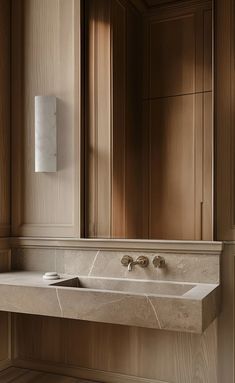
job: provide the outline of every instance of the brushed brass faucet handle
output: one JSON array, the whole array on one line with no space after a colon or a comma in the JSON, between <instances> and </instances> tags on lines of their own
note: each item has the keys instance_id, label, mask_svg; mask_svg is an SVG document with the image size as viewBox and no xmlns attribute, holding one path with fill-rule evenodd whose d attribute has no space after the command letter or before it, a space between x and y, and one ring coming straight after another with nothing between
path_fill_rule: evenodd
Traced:
<instances>
[{"instance_id":1,"label":"brushed brass faucet handle","mask_svg":"<svg viewBox=\"0 0 235 383\"><path fill-rule=\"evenodd\" d=\"M165 267L166 263L164 257L163 257L159 255L158 255L154 257L153 262L154 267L159 268L161 268Z\"/></svg>"},{"instance_id":2,"label":"brushed brass faucet handle","mask_svg":"<svg viewBox=\"0 0 235 383\"><path fill-rule=\"evenodd\" d=\"M149 264L149 259L145 256L139 256L135 262L135 264L137 264L142 267L144 268L148 266Z\"/></svg>"},{"instance_id":3,"label":"brushed brass faucet handle","mask_svg":"<svg viewBox=\"0 0 235 383\"><path fill-rule=\"evenodd\" d=\"M133 263L133 259L132 257L128 255L124 255L121 260L122 265L126 267L128 267L129 264Z\"/></svg>"}]
</instances>

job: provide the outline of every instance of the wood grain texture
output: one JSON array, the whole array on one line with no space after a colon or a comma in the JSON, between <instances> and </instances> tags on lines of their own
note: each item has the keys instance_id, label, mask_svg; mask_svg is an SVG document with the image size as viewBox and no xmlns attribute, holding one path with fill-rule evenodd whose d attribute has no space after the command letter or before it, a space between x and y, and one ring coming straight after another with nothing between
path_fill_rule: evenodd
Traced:
<instances>
[{"instance_id":1,"label":"wood grain texture","mask_svg":"<svg viewBox=\"0 0 235 383\"><path fill-rule=\"evenodd\" d=\"M61 376L53 374L44 373L39 371L33 371L28 369L24 369L12 367L11 367L0 373L0 381L3 383L9 383L13 381L16 383L34 383L35 381L43 383L90 383L83 379L76 379L71 377ZM95 383L94 380L93 383ZM91 381L89 382L92 383Z\"/></svg>"},{"instance_id":2,"label":"wood grain texture","mask_svg":"<svg viewBox=\"0 0 235 383\"><path fill-rule=\"evenodd\" d=\"M79 127L79 105L78 101L79 83L77 60L79 53L79 35L78 31L79 19L79 0L59 1L53 0L47 1L43 0L23 1L13 0L12 7L12 31L13 87L12 91L13 139L13 234L24 235L41 235L54 236L58 235L67 236L76 236L79 232L78 204L79 194L78 186L79 180L79 143L78 139ZM58 171L54 174L34 174L34 99L35 95L55 95L57 99L57 107Z\"/></svg>"},{"instance_id":3,"label":"wood grain texture","mask_svg":"<svg viewBox=\"0 0 235 383\"><path fill-rule=\"evenodd\" d=\"M142 55L142 20L140 14L133 9L128 2L124 1L120 4L116 0L113 4L113 24L115 33L113 35L113 103L113 152L112 195L112 232L111 234L113 238L143 238L142 199L142 180L143 176L142 153L142 107L141 103L142 81L142 63L141 59ZM117 9L123 10L117 19ZM122 33L120 33L120 25L122 25Z\"/></svg>"},{"instance_id":4,"label":"wood grain texture","mask_svg":"<svg viewBox=\"0 0 235 383\"><path fill-rule=\"evenodd\" d=\"M184 5L188 6L188 4L191 4L192 5L201 3L204 7L206 0L142 0L144 3L148 11L151 12L154 10L158 11L161 7L167 8L168 7L172 9L173 8L183 7ZM134 3L138 0L130 0L133 1Z\"/></svg>"},{"instance_id":5,"label":"wood grain texture","mask_svg":"<svg viewBox=\"0 0 235 383\"><path fill-rule=\"evenodd\" d=\"M14 315L15 343L14 362L17 366L17 359L37 363L42 367L43 362L51 372L59 363L65 374L67 368L74 367L78 367L77 374L82 371L78 368L84 369L84 378L90 378L89 369L97 371L98 380L111 382L116 382L120 373L123 377L119 381L124 382L124 375L127 375L127 382L129 376L135 378L137 382L146 379L175 383L217 383L217 347L216 340L217 322L213 323L202 336L198 336L175 332L159 331L123 326L119 326L79 321L74 321L51 318L22 315ZM109 380L101 378L106 376L102 371L109 373ZM24 338L25 330L29 336Z\"/></svg>"},{"instance_id":6,"label":"wood grain texture","mask_svg":"<svg viewBox=\"0 0 235 383\"><path fill-rule=\"evenodd\" d=\"M196 53L195 48L196 33L195 26L195 15L191 14L182 15L178 17L173 13L170 20L159 19L150 22L150 51L149 68L150 72L149 81L149 97L152 98L191 93L195 92Z\"/></svg>"},{"instance_id":7,"label":"wood grain texture","mask_svg":"<svg viewBox=\"0 0 235 383\"><path fill-rule=\"evenodd\" d=\"M222 258L221 267L222 289L222 311L218 323L218 379L219 383L228 382L234 383L234 372L235 354L234 350L235 326L234 316L235 300L234 281L235 283L235 243L225 245L225 246Z\"/></svg>"},{"instance_id":8,"label":"wood grain texture","mask_svg":"<svg viewBox=\"0 0 235 383\"><path fill-rule=\"evenodd\" d=\"M149 126L149 130L146 134L146 165L150 169L144 181L149 184L148 194L145 198L145 208L149 213L149 238L174 239L205 239L209 240L213 238L212 207L213 181L213 161L212 96L212 23L211 4L205 2L204 8L201 2L193 4L185 3L173 8L168 6L158 11L149 13L145 22L146 55L150 58L145 62L145 81L148 85L144 90L144 98L145 122Z\"/></svg>"},{"instance_id":9,"label":"wood grain texture","mask_svg":"<svg viewBox=\"0 0 235 383\"><path fill-rule=\"evenodd\" d=\"M216 219L217 223L216 228L216 233L217 239L230 240L235 240L235 217L234 184L234 166L235 162L234 149L235 136L234 131L234 94L235 90L234 85L234 2L229 0L218 0L216 8L215 49L215 87L216 91L215 96L215 129L216 151L217 155L216 160L216 202L217 210Z\"/></svg>"},{"instance_id":10,"label":"wood grain texture","mask_svg":"<svg viewBox=\"0 0 235 383\"><path fill-rule=\"evenodd\" d=\"M200 96L189 95L187 96L166 98L152 101L150 105L150 164L151 170L150 177L151 181L149 213L150 225L150 238L169 239L200 239L201 232L196 229L202 223L196 221L198 218L195 213L195 203L200 212L201 194L196 195L196 190L198 179L196 175L198 165L196 161L197 156L196 149L197 138L194 131L200 129L200 122L195 120L195 115L200 117L201 111L198 109L201 105L198 99Z\"/></svg>"},{"instance_id":11,"label":"wood grain texture","mask_svg":"<svg viewBox=\"0 0 235 383\"><path fill-rule=\"evenodd\" d=\"M113 40L112 44L113 56L113 134L113 166L112 189L112 204L113 208L112 221L112 236L121 238L125 238L126 228L125 212L126 208L126 187L125 183L126 177L125 169L126 165L126 160L125 156L126 152L126 107L127 97L126 90L127 86L126 75L126 66L128 51L126 36L127 21L126 14L126 9L124 5L117 1L112 2L113 8L113 15L115 15L113 22Z\"/></svg>"},{"instance_id":12,"label":"wood grain texture","mask_svg":"<svg viewBox=\"0 0 235 383\"><path fill-rule=\"evenodd\" d=\"M86 237L142 238L141 199L141 176L142 170L141 163L142 157L141 150L142 130L141 121L141 55L140 46L142 25L140 14L127 1L107 0L100 2L90 0L86 2L86 41L87 49L86 98L87 102L86 115L86 170L87 174L86 191Z\"/></svg>"},{"instance_id":13,"label":"wood grain texture","mask_svg":"<svg viewBox=\"0 0 235 383\"><path fill-rule=\"evenodd\" d=\"M145 229L143 223L143 209L142 205L143 183L143 175L145 171L143 164L143 146L142 142L143 138L142 103L142 98L143 66L141 58L142 56L143 35L142 20L139 14L128 7L126 18L126 40L127 48L126 71L126 114L125 137L125 206L125 238L145 238ZM120 159L121 152L116 156ZM113 209L116 210L117 208L113 203Z\"/></svg>"},{"instance_id":14,"label":"wood grain texture","mask_svg":"<svg viewBox=\"0 0 235 383\"><path fill-rule=\"evenodd\" d=\"M207 0L203 6L202 1L179 4L178 8L163 7L158 11L149 12L144 17L145 30L141 16L127 1L113 1L109 3L109 18L107 22L113 33L108 30L103 35L93 29L87 33L87 45L92 47L87 59L92 71L88 75L88 93L90 109L87 119L86 129L89 133L86 146L88 154L86 158L89 181L86 188L87 208L86 237L173 239L196 239L211 240L213 236L212 211L213 166L212 91L212 18L211 3ZM92 9L87 14L87 23L100 25L99 12L108 12L104 0L103 4L92 1L85 3ZM104 66L99 70L94 70L96 64L100 69L99 54L95 51L105 43L109 45L102 57L109 69ZM99 119L100 109L99 104L110 105L108 114L102 113L102 118L107 119L105 123ZM96 91L97 83L107 87L101 97ZM111 96L110 104L105 100Z\"/></svg>"},{"instance_id":15,"label":"wood grain texture","mask_svg":"<svg viewBox=\"0 0 235 383\"><path fill-rule=\"evenodd\" d=\"M85 3L86 25L86 34L87 38L86 51L86 118L86 174L87 179L86 184L86 230L91 237L110 237L111 215L111 193L112 149L111 151L112 140L111 101L112 103L111 84L112 79L111 66L111 11L110 2L106 0L99 1L91 0Z\"/></svg>"},{"instance_id":16,"label":"wood grain texture","mask_svg":"<svg viewBox=\"0 0 235 383\"><path fill-rule=\"evenodd\" d=\"M153 7L166 4L172 3L176 3L178 2L179 4L179 0L149 0L144 0L145 4L149 7ZM181 1L188 1L186 0L180 0Z\"/></svg>"},{"instance_id":17,"label":"wood grain texture","mask_svg":"<svg viewBox=\"0 0 235 383\"><path fill-rule=\"evenodd\" d=\"M0 51L1 55L0 72L0 236L2 237L10 235L10 2L7 0L0 0Z\"/></svg>"}]
</instances>

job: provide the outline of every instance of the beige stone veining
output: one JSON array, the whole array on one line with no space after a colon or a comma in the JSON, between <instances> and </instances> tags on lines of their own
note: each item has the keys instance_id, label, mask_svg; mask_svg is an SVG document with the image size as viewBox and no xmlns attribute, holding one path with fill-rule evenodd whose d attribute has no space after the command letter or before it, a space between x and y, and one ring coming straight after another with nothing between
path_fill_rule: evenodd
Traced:
<instances>
[{"instance_id":1,"label":"beige stone veining","mask_svg":"<svg viewBox=\"0 0 235 383\"><path fill-rule=\"evenodd\" d=\"M55 271L66 274L102 277L125 278L131 279L162 280L204 283L219 283L220 278L219 269L220 262L218 253L203 254L191 253L157 253L129 251L123 252L120 251L94 250L47 249L13 249L12 256L13 269L33 271L44 271L56 269ZM145 269L135 266L130 274L126 268L121 265L121 258L126 254L131 256L135 259L140 255L146 255L150 262L148 268ZM162 255L166 261L166 268L162 269L156 269L151 262L156 254Z\"/></svg>"},{"instance_id":2,"label":"beige stone veining","mask_svg":"<svg viewBox=\"0 0 235 383\"><path fill-rule=\"evenodd\" d=\"M218 314L219 304L218 286L214 284L190 284L185 282L154 281L123 279L67 276L63 275L59 281L44 281L41 272L21 272L0 273L0 310L5 311L26 313L92 321L127 325L151 328L201 333Z\"/></svg>"},{"instance_id":3,"label":"beige stone veining","mask_svg":"<svg viewBox=\"0 0 235 383\"><path fill-rule=\"evenodd\" d=\"M177 250L159 252L149 251L130 251L112 250L101 248L83 249L77 248L71 249L51 248L14 248L12 254L12 269L28 271L26 279L24 273L7 275L0 274L0 309L7 311L12 311L92 321L188 332L201 333L218 315L220 304L219 286L220 274L220 251L205 250L184 252ZM149 264L147 268L142 268L135 264L131 272L121 264L122 255L129 255L134 259L141 255L148 256ZM42 272L54 270L62 274L66 274L64 278L52 286L52 282L46 284L41 280ZM152 262L155 255L162 255L166 262L166 267L161 269L155 268ZM3 297L7 292L9 299Z\"/></svg>"}]
</instances>

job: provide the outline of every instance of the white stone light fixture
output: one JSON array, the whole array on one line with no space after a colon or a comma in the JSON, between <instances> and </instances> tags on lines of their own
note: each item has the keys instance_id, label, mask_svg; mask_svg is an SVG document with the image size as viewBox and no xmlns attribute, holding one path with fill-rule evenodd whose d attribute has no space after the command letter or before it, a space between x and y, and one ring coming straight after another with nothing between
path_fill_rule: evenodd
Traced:
<instances>
[{"instance_id":1,"label":"white stone light fixture","mask_svg":"<svg viewBox=\"0 0 235 383\"><path fill-rule=\"evenodd\" d=\"M35 172L57 172L57 137L56 114L56 96L35 96Z\"/></svg>"}]
</instances>

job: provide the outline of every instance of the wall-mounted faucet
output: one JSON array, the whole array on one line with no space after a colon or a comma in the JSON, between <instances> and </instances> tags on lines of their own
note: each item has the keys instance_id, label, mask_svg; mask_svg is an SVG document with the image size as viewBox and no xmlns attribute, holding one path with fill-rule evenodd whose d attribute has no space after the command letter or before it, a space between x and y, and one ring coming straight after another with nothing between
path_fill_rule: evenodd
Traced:
<instances>
[{"instance_id":1,"label":"wall-mounted faucet","mask_svg":"<svg viewBox=\"0 0 235 383\"><path fill-rule=\"evenodd\" d=\"M166 264L165 260L162 256L158 255L154 257L153 262L154 267L158 268L162 268L166 266Z\"/></svg>"},{"instance_id":2,"label":"wall-mounted faucet","mask_svg":"<svg viewBox=\"0 0 235 383\"><path fill-rule=\"evenodd\" d=\"M145 256L140 256L134 261L132 257L128 255L124 255L121 260L122 265L128 268L128 271L132 271L132 269L134 265L138 265L143 268L147 267L149 264L149 259ZM159 255L158 255L154 257L153 262L154 267L159 268L164 268L166 265L165 258Z\"/></svg>"},{"instance_id":3,"label":"wall-mounted faucet","mask_svg":"<svg viewBox=\"0 0 235 383\"><path fill-rule=\"evenodd\" d=\"M147 267L149 265L149 261L147 257L143 256L140 256L134 261L132 257L128 255L124 255L121 261L122 265L128 267L128 271L132 271L132 267L135 265L138 265L143 268Z\"/></svg>"}]
</instances>

